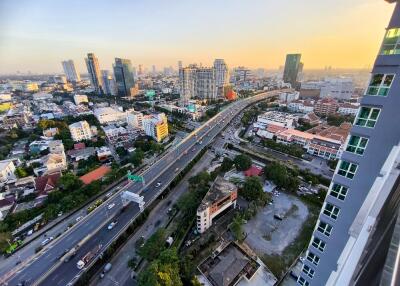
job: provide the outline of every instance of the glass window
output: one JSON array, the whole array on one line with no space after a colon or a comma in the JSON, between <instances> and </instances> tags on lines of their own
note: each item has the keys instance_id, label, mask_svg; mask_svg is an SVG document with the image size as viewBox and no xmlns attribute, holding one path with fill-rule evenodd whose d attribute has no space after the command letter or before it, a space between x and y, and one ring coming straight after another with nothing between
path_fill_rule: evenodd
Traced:
<instances>
[{"instance_id":1,"label":"glass window","mask_svg":"<svg viewBox=\"0 0 400 286\"><path fill-rule=\"evenodd\" d=\"M309 261L315 265L317 266L320 260L320 258L318 256L311 252L308 252L307 259Z\"/></svg>"},{"instance_id":2,"label":"glass window","mask_svg":"<svg viewBox=\"0 0 400 286\"><path fill-rule=\"evenodd\" d=\"M387 96L389 90L393 80L394 76L394 74L373 74L370 81L366 94L376 96L376 95L381 96Z\"/></svg>"},{"instance_id":3,"label":"glass window","mask_svg":"<svg viewBox=\"0 0 400 286\"><path fill-rule=\"evenodd\" d=\"M304 273L311 278L313 278L315 272L312 268L307 265L304 264L302 269L303 273Z\"/></svg>"},{"instance_id":4,"label":"glass window","mask_svg":"<svg viewBox=\"0 0 400 286\"><path fill-rule=\"evenodd\" d=\"M380 54L386 55L399 54L400 54L400 28L391 28L393 29L388 29L384 38L382 45Z\"/></svg>"},{"instance_id":5,"label":"glass window","mask_svg":"<svg viewBox=\"0 0 400 286\"><path fill-rule=\"evenodd\" d=\"M329 237L331 234L332 230L332 226L322 221L320 221L318 225L318 226L317 230L323 234Z\"/></svg>"},{"instance_id":6,"label":"glass window","mask_svg":"<svg viewBox=\"0 0 400 286\"><path fill-rule=\"evenodd\" d=\"M319 250L319 251L323 252L325 248L326 244L325 242L320 239L316 237L314 237L312 241L312 246Z\"/></svg>"},{"instance_id":7,"label":"glass window","mask_svg":"<svg viewBox=\"0 0 400 286\"><path fill-rule=\"evenodd\" d=\"M341 161L339 167L338 174L347 178L352 179L354 176L359 165L345 161Z\"/></svg>"},{"instance_id":8,"label":"glass window","mask_svg":"<svg viewBox=\"0 0 400 286\"><path fill-rule=\"evenodd\" d=\"M347 194L348 190L348 188L336 183L334 183L331 189L330 194L332 196L343 201L344 201L345 198Z\"/></svg>"},{"instance_id":9,"label":"glass window","mask_svg":"<svg viewBox=\"0 0 400 286\"><path fill-rule=\"evenodd\" d=\"M375 125L381 109L377 108L361 107L359 110L357 117L354 124L363 127L368 127L373 128Z\"/></svg>"},{"instance_id":10,"label":"glass window","mask_svg":"<svg viewBox=\"0 0 400 286\"><path fill-rule=\"evenodd\" d=\"M358 136L352 135L349 140L348 144L347 145L346 151L354 153L358 155L363 155L364 152L367 144L368 143L368 139L367 138Z\"/></svg>"},{"instance_id":11,"label":"glass window","mask_svg":"<svg viewBox=\"0 0 400 286\"><path fill-rule=\"evenodd\" d=\"M304 277L299 276L298 280L297 281L299 285L304 286L308 286L310 285L308 281L303 278Z\"/></svg>"},{"instance_id":12,"label":"glass window","mask_svg":"<svg viewBox=\"0 0 400 286\"><path fill-rule=\"evenodd\" d=\"M340 209L332 204L328 203L326 203L324 208L323 213L324 214L333 219L336 220L338 216Z\"/></svg>"}]
</instances>

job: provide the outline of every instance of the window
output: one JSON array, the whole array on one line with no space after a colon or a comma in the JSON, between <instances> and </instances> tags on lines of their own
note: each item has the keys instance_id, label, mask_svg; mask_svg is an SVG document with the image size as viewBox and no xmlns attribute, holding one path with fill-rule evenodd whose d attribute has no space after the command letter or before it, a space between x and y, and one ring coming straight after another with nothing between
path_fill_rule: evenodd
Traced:
<instances>
[{"instance_id":1,"label":"window","mask_svg":"<svg viewBox=\"0 0 400 286\"><path fill-rule=\"evenodd\" d=\"M307 259L309 261L315 265L317 266L320 260L320 258L318 256L311 252L308 252Z\"/></svg>"},{"instance_id":2,"label":"window","mask_svg":"<svg viewBox=\"0 0 400 286\"><path fill-rule=\"evenodd\" d=\"M332 204L328 203L326 203L324 208L323 213L324 214L329 217L335 220L337 219L340 209Z\"/></svg>"},{"instance_id":3,"label":"window","mask_svg":"<svg viewBox=\"0 0 400 286\"><path fill-rule=\"evenodd\" d=\"M299 285L304 286L308 286L310 285L308 281L307 281L302 277L300 275L297 281Z\"/></svg>"},{"instance_id":4,"label":"window","mask_svg":"<svg viewBox=\"0 0 400 286\"><path fill-rule=\"evenodd\" d=\"M354 176L359 165L345 161L341 161L339 167L338 174L347 178L352 179Z\"/></svg>"},{"instance_id":5,"label":"window","mask_svg":"<svg viewBox=\"0 0 400 286\"><path fill-rule=\"evenodd\" d=\"M361 107L359 110L357 117L354 124L362 127L366 127L373 128L375 125L381 109L377 108Z\"/></svg>"},{"instance_id":6,"label":"window","mask_svg":"<svg viewBox=\"0 0 400 286\"><path fill-rule=\"evenodd\" d=\"M389 90L393 80L394 76L394 74L373 74L370 81L366 94L369 95L376 96L387 96Z\"/></svg>"},{"instance_id":7,"label":"window","mask_svg":"<svg viewBox=\"0 0 400 286\"><path fill-rule=\"evenodd\" d=\"M323 252L325 248L326 244L325 242L320 239L316 237L314 237L312 241L312 246L319 250L319 251Z\"/></svg>"},{"instance_id":8,"label":"window","mask_svg":"<svg viewBox=\"0 0 400 286\"><path fill-rule=\"evenodd\" d=\"M323 234L329 237L331 233L332 229L332 226L322 221L320 221L318 226L317 230Z\"/></svg>"},{"instance_id":9,"label":"window","mask_svg":"<svg viewBox=\"0 0 400 286\"><path fill-rule=\"evenodd\" d=\"M313 278L315 272L312 268L307 265L304 264L302 270L303 274L304 273L311 278Z\"/></svg>"},{"instance_id":10,"label":"window","mask_svg":"<svg viewBox=\"0 0 400 286\"><path fill-rule=\"evenodd\" d=\"M344 201L345 198L347 194L348 190L348 188L336 183L334 183L331 189L330 194L332 196L340 200Z\"/></svg>"},{"instance_id":11,"label":"window","mask_svg":"<svg viewBox=\"0 0 400 286\"><path fill-rule=\"evenodd\" d=\"M363 155L364 152L367 144L368 143L368 139L367 138L358 136L352 135L349 140L348 144L347 145L346 151L354 153L358 155Z\"/></svg>"},{"instance_id":12,"label":"window","mask_svg":"<svg viewBox=\"0 0 400 286\"><path fill-rule=\"evenodd\" d=\"M384 38L380 54L385 55L400 54L400 28L391 28L393 29L388 29Z\"/></svg>"}]
</instances>

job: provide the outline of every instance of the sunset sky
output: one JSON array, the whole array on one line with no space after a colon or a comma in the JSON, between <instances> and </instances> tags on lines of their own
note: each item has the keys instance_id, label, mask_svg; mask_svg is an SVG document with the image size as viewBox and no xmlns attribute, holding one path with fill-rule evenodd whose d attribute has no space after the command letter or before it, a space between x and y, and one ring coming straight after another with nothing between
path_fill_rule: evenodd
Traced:
<instances>
[{"instance_id":1,"label":"sunset sky","mask_svg":"<svg viewBox=\"0 0 400 286\"><path fill-rule=\"evenodd\" d=\"M101 69L110 69L115 57L129 58L135 66L142 64L147 67L155 64L158 69L171 64L176 69L178 59L185 65L194 62L210 65L214 58L224 58L230 67L242 65L252 68L260 67L270 69L283 65L286 53L301 53L306 69L322 68L328 65L337 68L363 68L372 66L394 6L382 0L196 0L117 0L113 1L43 0L0 0L0 74L20 72L62 72L61 61L65 59L73 59L79 72L86 72L84 58L87 52L93 52L98 56Z\"/></svg>"}]
</instances>

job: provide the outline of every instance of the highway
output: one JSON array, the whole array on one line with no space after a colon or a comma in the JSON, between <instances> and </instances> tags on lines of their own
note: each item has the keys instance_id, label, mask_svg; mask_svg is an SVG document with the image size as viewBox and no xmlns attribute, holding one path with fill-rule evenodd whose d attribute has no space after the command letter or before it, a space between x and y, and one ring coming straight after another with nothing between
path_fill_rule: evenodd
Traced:
<instances>
[{"instance_id":1,"label":"highway","mask_svg":"<svg viewBox=\"0 0 400 286\"><path fill-rule=\"evenodd\" d=\"M145 208L161 193L176 176L182 170L198 155L202 148L209 144L221 131L240 111L253 102L276 95L282 91L272 91L263 93L232 103L219 113L194 131L141 174L145 180L145 186L141 183L130 183L112 196L104 203L80 221L68 231L48 245L39 253L16 267L13 272L6 276L3 285L17 285L23 281L27 285L73 285L86 269L78 269L76 263L88 252L97 246L101 245L100 253L141 213L137 204L129 204L122 213L122 204L120 193L126 189L144 196ZM80 246L75 256L67 262L62 262L61 258L66 250L74 248L79 242ZM117 224L110 231L106 228L112 220L117 220ZM107 208L111 204L116 204L111 209ZM162 185L157 187L158 182Z\"/></svg>"}]
</instances>

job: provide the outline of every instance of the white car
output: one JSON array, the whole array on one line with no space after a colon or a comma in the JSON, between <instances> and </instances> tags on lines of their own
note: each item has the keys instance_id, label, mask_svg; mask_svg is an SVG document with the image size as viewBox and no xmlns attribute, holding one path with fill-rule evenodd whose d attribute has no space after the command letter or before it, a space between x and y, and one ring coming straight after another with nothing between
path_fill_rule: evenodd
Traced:
<instances>
[{"instance_id":1,"label":"white car","mask_svg":"<svg viewBox=\"0 0 400 286\"><path fill-rule=\"evenodd\" d=\"M48 244L48 243L54 239L53 237L49 237L47 238L43 241L42 241L41 245L42 243L42 246L44 246Z\"/></svg>"},{"instance_id":2,"label":"white car","mask_svg":"<svg viewBox=\"0 0 400 286\"><path fill-rule=\"evenodd\" d=\"M115 203L112 203L107 206L107 207L109 210L113 208L115 205Z\"/></svg>"},{"instance_id":3,"label":"white car","mask_svg":"<svg viewBox=\"0 0 400 286\"><path fill-rule=\"evenodd\" d=\"M161 186L161 182L159 182L154 186L157 188Z\"/></svg>"},{"instance_id":4,"label":"white car","mask_svg":"<svg viewBox=\"0 0 400 286\"><path fill-rule=\"evenodd\" d=\"M108 230L112 230L115 225L116 225L116 221L112 222L108 225Z\"/></svg>"},{"instance_id":5,"label":"white car","mask_svg":"<svg viewBox=\"0 0 400 286\"><path fill-rule=\"evenodd\" d=\"M76 218L76 222L80 221L83 217L84 216L80 216Z\"/></svg>"}]
</instances>

